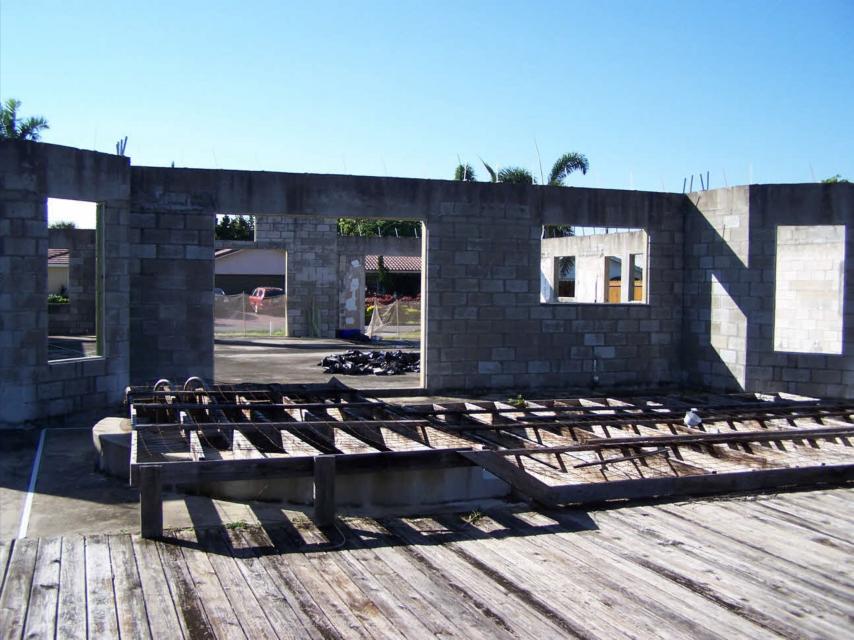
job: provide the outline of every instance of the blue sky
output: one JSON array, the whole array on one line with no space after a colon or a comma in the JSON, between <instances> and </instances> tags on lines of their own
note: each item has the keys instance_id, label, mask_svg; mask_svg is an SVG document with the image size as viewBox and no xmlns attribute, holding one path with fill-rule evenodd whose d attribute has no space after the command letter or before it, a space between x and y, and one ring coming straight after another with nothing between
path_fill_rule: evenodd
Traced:
<instances>
[{"instance_id":1,"label":"blue sky","mask_svg":"<svg viewBox=\"0 0 854 640\"><path fill-rule=\"evenodd\" d=\"M838 174L854 179L854 72L854 2L438 2L197 2L185 1L41 2L37 0L2 0L0 7L0 97L21 99L23 115L42 114L51 122L44 141L114 153L115 141L128 135L128 155L138 165L182 166L438 178L450 178L459 155L484 177L479 155L495 166L522 165L539 174L535 140L546 170L564 150L587 154L592 172L570 178L570 185L681 191L683 177L709 170L712 187L757 182L807 182Z\"/></svg>"}]
</instances>

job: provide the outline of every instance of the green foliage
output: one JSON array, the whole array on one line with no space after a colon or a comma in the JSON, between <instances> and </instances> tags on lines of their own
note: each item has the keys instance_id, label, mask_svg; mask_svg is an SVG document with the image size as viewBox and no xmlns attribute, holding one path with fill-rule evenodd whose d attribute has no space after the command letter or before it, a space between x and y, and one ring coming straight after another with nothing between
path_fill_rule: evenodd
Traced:
<instances>
[{"instance_id":1,"label":"green foliage","mask_svg":"<svg viewBox=\"0 0 854 640\"><path fill-rule=\"evenodd\" d=\"M508 398L507 403L517 408L527 408L527 403L520 392L515 398Z\"/></svg>"},{"instance_id":2,"label":"green foliage","mask_svg":"<svg viewBox=\"0 0 854 640\"><path fill-rule=\"evenodd\" d=\"M10 97L0 107L0 139L14 139L38 141L42 131L49 128L47 120L41 116L19 119L18 112L22 102Z\"/></svg>"},{"instance_id":3,"label":"green foliage","mask_svg":"<svg viewBox=\"0 0 854 640\"><path fill-rule=\"evenodd\" d=\"M76 229L76 224L71 221L57 221L49 224L49 229Z\"/></svg>"},{"instance_id":4,"label":"green foliage","mask_svg":"<svg viewBox=\"0 0 854 640\"><path fill-rule=\"evenodd\" d=\"M522 184L531 185L536 183L531 173L526 169L519 167L507 167L500 170L497 175L497 181L501 183L518 184Z\"/></svg>"},{"instance_id":5,"label":"green foliage","mask_svg":"<svg viewBox=\"0 0 854 640\"><path fill-rule=\"evenodd\" d=\"M585 175L589 169L589 162L585 155L575 152L570 152L562 155L554 164L551 170L547 184L551 186L562 186L568 175L576 171L580 171ZM497 172L481 158L483 164L491 178L491 182L532 185L538 182L526 168L513 166L502 168ZM460 164L456 170L460 172Z\"/></svg>"},{"instance_id":6,"label":"green foliage","mask_svg":"<svg viewBox=\"0 0 854 640\"><path fill-rule=\"evenodd\" d=\"M824 184L826 184L849 183L849 180L842 178L841 174L837 174L821 181Z\"/></svg>"},{"instance_id":7,"label":"green foliage","mask_svg":"<svg viewBox=\"0 0 854 640\"><path fill-rule=\"evenodd\" d=\"M215 238L218 240L231 240L250 241L254 240L255 223L253 217L241 215L232 217L228 215L223 215L218 221L215 228Z\"/></svg>"},{"instance_id":8,"label":"green foliage","mask_svg":"<svg viewBox=\"0 0 854 640\"><path fill-rule=\"evenodd\" d=\"M405 220L383 220L364 218L338 218L338 233L342 236L389 237L420 237L421 221Z\"/></svg>"},{"instance_id":9,"label":"green foliage","mask_svg":"<svg viewBox=\"0 0 854 640\"><path fill-rule=\"evenodd\" d=\"M458 164L455 170L454 176L454 180L459 181L464 181L473 182L477 181L475 173L471 165L466 163L467 164Z\"/></svg>"},{"instance_id":10,"label":"green foliage","mask_svg":"<svg viewBox=\"0 0 854 640\"><path fill-rule=\"evenodd\" d=\"M481 511L476 509L471 512L465 516L463 516L463 520L468 524L473 526L478 524L485 516Z\"/></svg>"},{"instance_id":11,"label":"green foliage","mask_svg":"<svg viewBox=\"0 0 854 640\"><path fill-rule=\"evenodd\" d=\"M548 184L552 186L562 186L567 176L574 171L581 171L585 176L589 168L589 161L583 154L572 152L563 155L554 163L549 176Z\"/></svg>"},{"instance_id":12,"label":"green foliage","mask_svg":"<svg viewBox=\"0 0 854 640\"><path fill-rule=\"evenodd\" d=\"M498 181L497 175L494 169L481 158L481 161L490 176L491 180L490 181L494 183Z\"/></svg>"},{"instance_id":13,"label":"green foliage","mask_svg":"<svg viewBox=\"0 0 854 640\"><path fill-rule=\"evenodd\" d=\"M543 237L548 238L567 237L575 235L574 228L570 225L544 225L544 232Z\"/></svg>"}]
</instances>

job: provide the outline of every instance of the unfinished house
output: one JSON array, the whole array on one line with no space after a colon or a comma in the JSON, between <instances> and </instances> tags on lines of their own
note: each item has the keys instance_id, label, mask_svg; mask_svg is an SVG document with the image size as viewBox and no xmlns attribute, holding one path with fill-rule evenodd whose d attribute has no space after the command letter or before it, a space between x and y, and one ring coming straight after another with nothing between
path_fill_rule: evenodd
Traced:
<instances>
[{"instance_id":1,"label":"unfinished house","mask_svg":"<svg viewBox=\"0 0 854 640\"><path fill-rule=\"evenodd\" d=\"M74 635L64 624L86 618L90 637L165 637L180 627L183 637L283 637L282 628L301 637L453 637L603 637L626 636L843 637L850 619L846 488L776 498L768 505L642 506L586 514L563 506L851 482L854 429L854 185L755 185L683 194L349 176L140 167L121 157L32 142L1 142L0 155L0 424L33 423L85 409L127 407L127 418L105 418L92 429L102 469L139 487L141 536L0 540L0 612L7 635ZM366 256L405 256L421 262L421 398L400 401L413 390L356 391L335 378L321 385L262 380L230 385L217 380L214 352L216 252L226 257L220 275L237 290L268 277L282 293L281 330L291 337L328 337L363 329ZM261 528L164 532L164 487L230 500L273 500L314 507L314 522ZM508 498L529 503L520 510L429 518L335 519L341 507L415 513ZM422 222L420 239L338 237L338 217L408 219ZM47 230L47 198L87 201L97 209L97 229L83 234ZM213 232L217 214L254 215L254 241L216 243ZM67 251L69 304L65 326L48 303L58 251ZM574 235L544 237L555 226Z\"/></svg>"},{"instance_id":2,"label":"unfinished house","mask_svg":"<svg viewBox=\"0 0 854 640\"><path fill-rule=\"evenodd\" d=\"M681 194L347 176L136 167L125 158L45 144L5 141L0 148L3 330L1 421L19 422L120 401L126 385L152 383L160 377L215 379L213 348L214 223L216 214L254 214L257 237L240 248L273 249L285 253L289 335L335 336L338 330L359 327L363 271L353 264L366 255L422 255L422 387L429 392L452 389L536 389L688 386L731 391L788 392L826 397L852 397L852 287L852 185L759 185ZM48 248L54 248L46 225L45 202L50 196L98 203L96 291L96 353L81 358L51 359L48 353ZM337 237L335 219L341 216L422 220L424 230L420 248L407 239L394 252L370 239ZM542 239L542 225L624 229L625 233Z\"/></svg>"}]
</instances>

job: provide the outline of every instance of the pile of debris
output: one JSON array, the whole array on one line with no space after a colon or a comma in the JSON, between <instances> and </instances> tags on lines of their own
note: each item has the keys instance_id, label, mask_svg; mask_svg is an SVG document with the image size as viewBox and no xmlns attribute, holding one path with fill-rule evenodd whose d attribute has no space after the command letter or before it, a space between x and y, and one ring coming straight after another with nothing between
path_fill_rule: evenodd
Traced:
<instances>
[{"instance_id":1,"label":"pile of debris","mask_svg":"<svg viewBox=\"0 0 854 640\"><path fill-rule=\"evenodd\" d=\"M328 356L317 366L324 366L324 373L352 375L376 375L380 376L395 375L420 371L420 352L384 351L377 351L363 352L359 350L349 350L343 354Z\"/></svg>"}]
</instances>

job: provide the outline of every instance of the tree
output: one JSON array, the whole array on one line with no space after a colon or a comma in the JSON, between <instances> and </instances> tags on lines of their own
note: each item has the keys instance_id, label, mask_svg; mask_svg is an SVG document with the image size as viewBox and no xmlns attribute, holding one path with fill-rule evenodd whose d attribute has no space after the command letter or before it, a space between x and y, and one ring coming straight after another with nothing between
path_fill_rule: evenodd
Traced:
<instances>
[{"instance_id":1,"label":"tree","mask_svg":"<svg viewBox=\"0 0 854 640\"><path fill-rule=\"evenodd\" d=\"M254 240L254 235L255 225L253 217L240 215L232 217L226 214L221 217L217 223L215 229L215 238L218 240L229 240L250 241Z\"/></svg>"},{"instance_id":2,"label":"tree","mask_svg":"<svg viewBox=\"0 0 854 640\"><path fill-rule=\"evenodd\" d=\"M457 165L454 175L454 180L459 181L463 181L474 182L478 180L472 167L468 163L462 164L462 163Z\"/></svg>"},{"instance_id":3,"label":"tree","mask_svg":"<svg viewBox=\"0 0 854 640\"><path fill-rule=\"evenodd\" d=\"M824 185L825 184L850 183L847 179L842 178L840 174L837 174L821 181Z\"/></svg>"},{"instance_id":4,"label":"tree","mask_svg":"<svg viewBox=\"0 0 854 640\"><path fill-rule=\"evenodd\" d=\"M566 179L573 172L580 171L585 175L589 169L589 162L585 155L575 152L562 154L553 165L546 184L550 186L563 186ZM481 160L493 183L525 184L530 185L537 184L537 181L527 169L514 166L502 168L497 172L487 163L482 158Z\"/></svg>"},{"instance_id":5,"label":"tree","mask_svg":"<svg viewBox=\"0 0 854 640\"><path fill-rule=\"evenodd\" d=\"M342 236L392 237L419 237L419 232L421 225L420 221L359 218L338 218L338 233Z\"/></svg>"},{"instance_id":6,"label":"tree","mask_svg":"<svg viewBox=\"0 0 854 640\"><path fill-rule=\"evenodd\" d=\"M589 163L587 158L582 154L576 152L564 153L554 164L549 175L548 185L553 186L563 186L565 180L571 172L580 170L585 176L589 168Z\"/></svg>"},{"instance_id":7,"label":"tree","mask_svg":"<svg viewBox=\"0 0 854 640\"><path fill-rule=\"evenodd\" d=\"M72 221L57 221L49 224L49 229L75 229L77 224Z\"/></svg>"},{"instance_id":8,"label":"tree","mask_svg":"<svg viewBox=\"0 0 854 640\"><path fill-rule=\"evenodd\" d=\"M537 183L536 182L531 173L526 169L519 167L504 167L497 174L497 182L503 183L532 185Z\"/></svg>"},{"instance_id":9,"label":"tree","mask_svg":"<svg viewBox=\"0 0 854 640\"><path fill-rule=\"evenodd\" d=\"M0 139L14 139L38 141L42 131L49 128L47 120L41 116L31 117L19 120L18 111L22 103L14 98L9 98L0 107Z\"/></svg>"}]
</instances>

